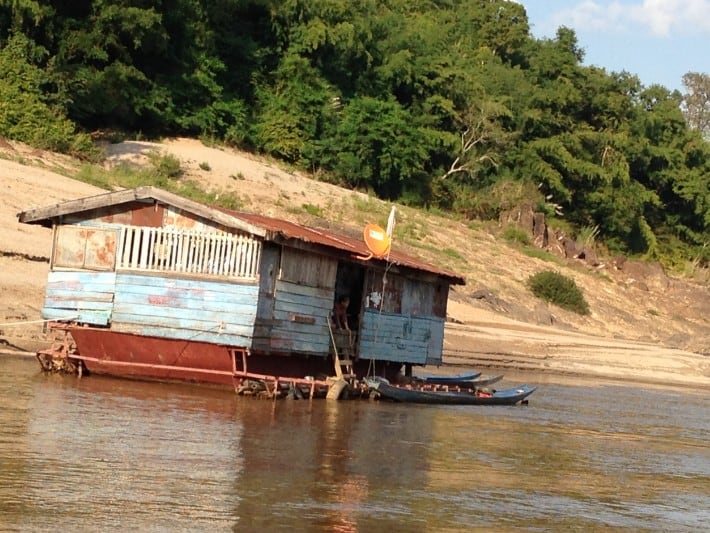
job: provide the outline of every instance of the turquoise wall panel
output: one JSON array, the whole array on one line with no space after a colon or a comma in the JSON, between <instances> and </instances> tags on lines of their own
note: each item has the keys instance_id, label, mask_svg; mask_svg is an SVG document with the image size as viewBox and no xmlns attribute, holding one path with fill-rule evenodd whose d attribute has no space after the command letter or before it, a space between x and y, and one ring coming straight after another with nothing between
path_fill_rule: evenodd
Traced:
<instances>
[{"instance_id":1,"label":"turquoise wall panel","mask_svg":"<svg viewBox=\"0 0 710 533\"><path fill-rule=\"evenodd\" d=\"M114 296L116 274L111 272L75 271L51 271L48 276L44 305L42 311L42 318L50 320L62 320L67 319L93 325L107 325L111 318Z\"/></svg>"},{"instance_id":2,"label":"turquoise wall panel","mask_svg":"<svg viewBox=\"0 0 710 533\"><path fill-rule=\"evenodd\" d=\"M176 339L210 342L220 344L250 347L252 342L258 295L258 288L256 284L216 281L201 279L167 278L163 276L126 274L118 273L116 280L116 292L111 328L120 331Z\"/></svg>"},{"instance_id":3,"label":"turquoise wall panel","mask_svg":"<svg viewBox=\"0 0 710 533\"><path fill-rule=\"evenodd\" d=\"M443 337L444 323L443 319L432 317L412 317L367 309L364 314L360 335L359 352L361 358L382 360L405 363L422 364L434 364L441 361L441 354L443 346Z\"/></svg>"}]
</instances>

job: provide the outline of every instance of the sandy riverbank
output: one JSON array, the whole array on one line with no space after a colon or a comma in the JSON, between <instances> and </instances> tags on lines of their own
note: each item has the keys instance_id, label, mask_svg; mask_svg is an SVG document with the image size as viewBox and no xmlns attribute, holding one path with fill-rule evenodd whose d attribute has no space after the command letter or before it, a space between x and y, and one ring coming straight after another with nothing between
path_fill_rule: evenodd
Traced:
<instances>
[{"instance_id":1,"label":"sandy riverbank","mask_svg":"<svg viewBox=\"0 0 710 533\"><path fill-rule=\"evenodd\" d=\"M639 330L625 336L616 316L611 313L605 323L603 312L584 323L571 324L569 319L549 326L511 319L510 314L495 312L465 298L465 288L450 298L448 313L450 318L445 337L445 363L455 367L530 371L563 376L574 376L710 388L710 356L670 347L654 340L663 329L662 325L655 330L645 322L639 322L639 329L647 328L650 341L640 341ZM15 355L30 353L50 342L43 333L40 314L51 246L51 233L49 229L19 224L15 215L20 211L103 192L99 189L58 174L54 170L72 171L76 163L68 158L43 153L12 144L0 161L0 189L4 196L0 210L0 353ZM285 173L256 159L206 147L190 140L174 140L164 145L194 169L203 161L210 161L210 175L217 187L227 187L237 170L249 188L262 194L253 201L260 205L268 201L267 192L278 195L277 185L283 184L289 190L279 196L299 194L297 203L310 202L317 204L320 198L332 197L337 188L290 173ZM706 330L694 328L696 323L706 328L708 316L691 316L682 320L684 334L694 346L704 347ZM116 150L116 157L136 157L134 144L123 150ZM632 293L644 298L664 298L650 292L654 287ZM705 286L699 299L701 307L710 293ZM601 307L604 295L601 290L594 303ZM289 216L275 207L273 216ZM502 258L506 268L514 268L508 258ZM603 289L609 292L617 289L610 284ZM628 298L631 289L625 289L624 298ZM608 298L621 298L615 293ZM152 149L156 145L142 143Z\"/></svg>"}]
</instances>

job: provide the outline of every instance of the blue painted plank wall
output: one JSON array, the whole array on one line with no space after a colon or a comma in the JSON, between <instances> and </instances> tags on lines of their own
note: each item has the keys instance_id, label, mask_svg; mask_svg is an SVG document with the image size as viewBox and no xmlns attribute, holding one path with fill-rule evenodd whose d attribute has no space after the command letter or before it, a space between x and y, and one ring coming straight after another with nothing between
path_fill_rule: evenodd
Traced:
<instances>
[{"instance_id":1,"label":"blue painted plank wall","mask_svg":"<svg viewBox=\"0 0 710 533\"><path fill-rule=\"evenodd\" d=\"M116 274L112 272L68 271L51 271L48 276L44 305L42 311L42 318L56 320L66 319L70 317L74 320L93 325L107 325L111 318L115 287Z\"/></svg>"},{"instance_id":2,"label":"blue painted plank wall","mask_svg":"<svg viewBox=\"0 0 710 533\"><path fill-rule=\"evenodd\" d=\"M195 279L173 278L162 276L118 273L116 277L116 291L111 328L117 331L175 339L210 342L220 344L251 347L258 296L258 285L254 284Z\"/></svg>"},{"instance_id":3,"label":"blue painted plank wall","mask_svg":"<svg viewBox=\"0 0 710 533\"><path fill-rule=\"evenodd\" d=\"M413 317L367 309L364 314L360 337L360 358L375 359L405 363L422 364L431 364L441 360L441 355L443 343L444 320L436 317Z\"/></svg>"},{"instance_id":4,"label":"blue painted plank wall","mask_svg":"<svg viewBox=\"0 0 710 533\"><path fill-rule=\"evenodd\" d=\"M271 319L257 321L259 334L255 340L254 347L265 351L296 352L327 356L330 348L330 338L328 328L328 320L333 306L334 294L333 289L316 288L278 280L275 287L273 310Z\"/></svg>"}]
</instances>

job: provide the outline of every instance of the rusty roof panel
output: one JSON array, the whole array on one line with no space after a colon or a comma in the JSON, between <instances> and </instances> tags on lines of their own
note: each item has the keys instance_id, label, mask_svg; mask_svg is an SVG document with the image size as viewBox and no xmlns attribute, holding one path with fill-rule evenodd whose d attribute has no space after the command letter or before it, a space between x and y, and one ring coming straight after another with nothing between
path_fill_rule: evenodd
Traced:
<instances>
[{"instance_id":1,"label":"rusty roof panel","mask_svg":"<svg viewBox=\"0 0 710 533\"><path fill-rule=\"evenodd\" d=\"M257 214L225 210L227 214L264 229L274 234L278 234L288 239L294 239L325 246L348 252L354 255L366 256L369 252L363 239L357 239L324 229L310 227L281 219L277 219ZM392 249L387 260L397 265L427 272L449 278L452 283L459 284L465 283L462 277L455 273L417 259L396 250Z\"/></svg>"}]
</instances>

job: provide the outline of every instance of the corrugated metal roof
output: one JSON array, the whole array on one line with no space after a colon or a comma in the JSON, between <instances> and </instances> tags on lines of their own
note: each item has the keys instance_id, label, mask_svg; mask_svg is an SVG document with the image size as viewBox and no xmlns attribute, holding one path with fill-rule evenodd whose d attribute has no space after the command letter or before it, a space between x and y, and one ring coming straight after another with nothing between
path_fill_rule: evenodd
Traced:
<instances>
[{"instance_id":1,"label":"corrugated metal roof","mask_svg":"<svg viewBox=\"0 0 710 533\"><path fill-rule=\"evenodd\" d=\"M268 217L263 215L227 210L223 210L225 213L288 239L294 239L316 244L348 252L353 255L368 256L368 250L363 238L357 239L328 230L306 226L285 220ZM464 280L460 275L412 257L393 248L387 259L390 263L405 267L423 271L449 278L449 281L455 284L465 284Z\"/></svg>"}]
</instances>

